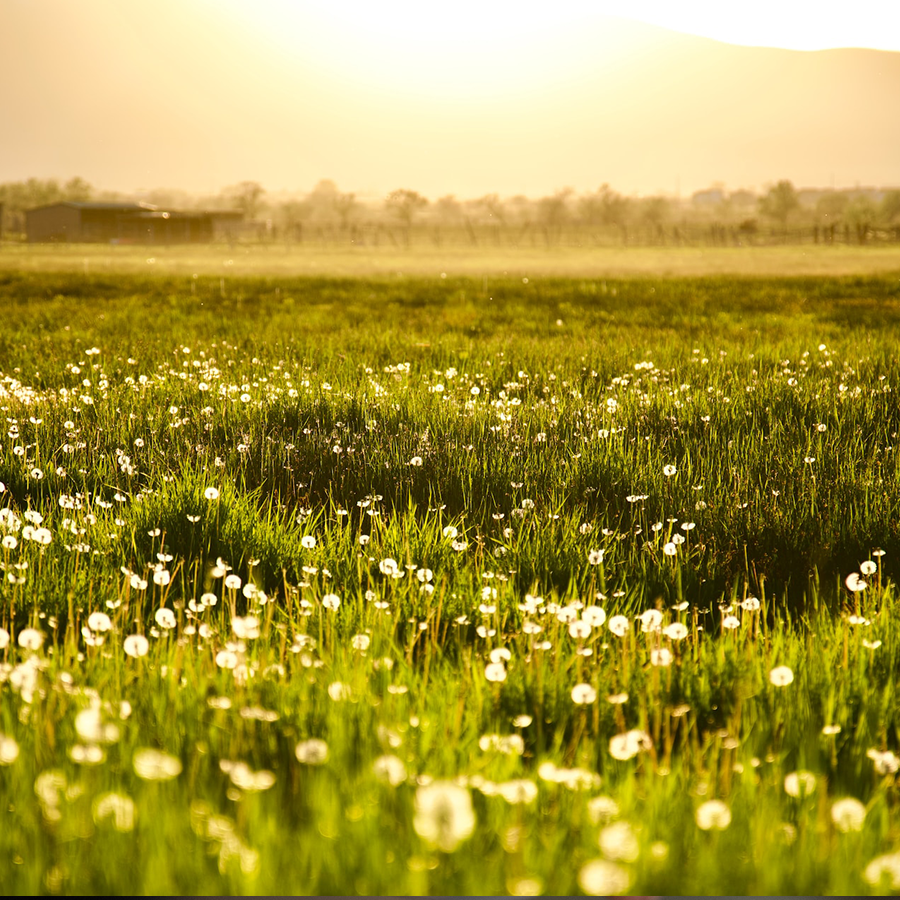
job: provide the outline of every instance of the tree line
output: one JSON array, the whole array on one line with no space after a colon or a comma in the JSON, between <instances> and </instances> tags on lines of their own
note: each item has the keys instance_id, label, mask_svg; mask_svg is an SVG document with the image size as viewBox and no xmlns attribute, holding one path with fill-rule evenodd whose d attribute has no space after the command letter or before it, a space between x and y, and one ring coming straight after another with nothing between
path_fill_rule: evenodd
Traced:
<instances>
[{"instance_id":1,"label":"tree line","mask_svg":"<svg viewBox=\"0 0 900 900\"><path fill-rule=\"evenodd\" d=\"M642 197L624 195L605 183L595 190L579 194L569 187L535 199L523 195L501 198L496 192L465 200L449 194L430 200L416 190L401 187L378 199L340 190L333 180L323 178L308 193L289 196L268 193L258 181L243 181L212 196L199 196L171 189L142 192L140 199L169 208L237 208L245 214L247 235L298 240L368 233L381 229L391 240L408 242L414 230L431 229L433 235L456 230L475 244L490 237L512 239L516 234L553 243L568 229L585 229L642 241L671 240L704 233L749 238L767 228L769 233L805 230L811 234L864 241L867 235L881 230L900 241L900 188L878 191L871 189L798 191L790 180L780 180L760 195L744 190L727 192L721 184L683 199L659 195ZM14 239L24 236L26 209L61 201L134 200L134 196L96 189L80 176L61 183L53 179L31 179L0 184L3 236Z\"/></svg>"}]
</instances>

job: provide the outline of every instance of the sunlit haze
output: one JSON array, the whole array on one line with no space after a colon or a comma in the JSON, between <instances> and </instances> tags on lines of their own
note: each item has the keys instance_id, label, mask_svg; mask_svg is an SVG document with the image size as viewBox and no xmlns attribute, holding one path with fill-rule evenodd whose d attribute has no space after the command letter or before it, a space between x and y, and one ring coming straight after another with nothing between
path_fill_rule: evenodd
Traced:
<instances>
[{"instance_id":1,"label":"sunlit haze","mask_svg":"<svg viewBox=\"0 0 900 900\"><path fill-rule=\"evenodd\" d=\"M898 184L900 168L900 3L779 3L599 2L510 3L326 2L322 0L158 0L154 2L3 0L0 14L0 118L5 124L0 180L81 175L102 188L136 190L162 186L209 193L246 178L259 181L270 191L306 191L321 178L333 178L342 188L376 196L404 185L432 197L447 193L470 197L488 192L537 196L567 185L583 191L607 182L626 192L687 192L717 182L754 189L783 177L808 185Z\"/></svg>"}]
</instances>

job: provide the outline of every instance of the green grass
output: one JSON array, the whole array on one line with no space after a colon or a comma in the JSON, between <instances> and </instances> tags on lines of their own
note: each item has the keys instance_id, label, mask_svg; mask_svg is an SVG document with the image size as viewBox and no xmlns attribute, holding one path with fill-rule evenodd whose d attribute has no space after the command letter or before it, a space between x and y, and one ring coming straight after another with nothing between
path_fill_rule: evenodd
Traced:
<instances>
[{"instance_id":1,"label":"green grass","mask_svg":"<svg viewBox=\"0 0 900 900\"><path fill-rule=\"evenodd\" d=\"M877 891L870 862L900 847L895 774L876 770L875 751L897 751L900 721L895 682L900 660L900 505L895 448L900 430L900 280L896 274L835 277L569 278L545 276L329 278L92 274L15 271L0 273L0 364L2 548L0 690L1 879L6 893L427 893L844 894ZM160 749L179 764L170 781L144 778L141 749ZM454 782L440 833L426 811L430 780ZM861 830L840 831L832 804L846 796L865 805ZM632 729L646 733L643 748L627 761L614 758L610 741ZM711 799L724 802L731 821L721 832L699 828ZM604 609L607 621L573 636L568 625L591 605ZM309 738L327 742L327 760L315 765L299 759ZM648 609L686 628L683 640L652 627ZM810 771L810 795L791 797L785 776ZM130 658L123 642L132 633L149 637L147 656ZM867 589L851 593L844 579L872 562ZM17 644L27 627L44 635L36 653ZM597 699L576 705L574 686L591 685ZM787 665L794 681L777 687L769 673ZM91 630L88 618L108 614L110 631ZM624 637L608 629L614 615L628 618ZM605 858L609 882L592 882Z\"/></svg>"}]
</instances>

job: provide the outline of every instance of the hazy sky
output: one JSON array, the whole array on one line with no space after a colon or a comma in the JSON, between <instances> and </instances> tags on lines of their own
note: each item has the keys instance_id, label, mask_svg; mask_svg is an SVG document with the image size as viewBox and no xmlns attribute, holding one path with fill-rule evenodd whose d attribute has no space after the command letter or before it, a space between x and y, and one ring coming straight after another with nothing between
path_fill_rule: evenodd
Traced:
<instances>
[{"instance_id":1,"label":"hazy sky","mask_svg":"<svg viewBox=\"0 0 900 900\"><path fill-rule=\"evenodd\" d=\"M719 180L731 187L756 187L785 176L802 185L900 184L900 1L695 3L688 0L560 0L539 4L462 0L451 2L289 0L0 0L0 180L80 175L101 187L129 190L168 186L209 193L244 179L258 180L270 191L308 191L319 178L333 178L342 189L379 194L404 185L429 195L543 194L567 185L583 191L607 182L626 192L689 192ZM831 47L865 47L894 52L799 52ZM791 48L795 51L750 49L733 44Z\"/></svg>"}]
</instances>

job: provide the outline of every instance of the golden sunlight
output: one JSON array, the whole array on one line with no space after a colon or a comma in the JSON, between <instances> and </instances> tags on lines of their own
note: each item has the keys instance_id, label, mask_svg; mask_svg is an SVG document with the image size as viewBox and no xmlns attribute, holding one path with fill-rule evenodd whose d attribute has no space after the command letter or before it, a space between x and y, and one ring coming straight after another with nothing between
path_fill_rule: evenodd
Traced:
<instances>
[{"instance_id":1,"label":"golden sunlight","mask_svg":"<svg viewBox=\"0 0 900 900\"><path fill-rule=\"evenodd\" d=\"M286 0L259 0L252 5L241 0L226 0L225 5L238 20L262 33L280 51L327 70L348 83L364 84L399 94L427 95L435 99L472 102L544 88L576 74L599 57L608 62L635 50L630 38L635 29L629 22L610 18L599 5L585 2L532 6L471 0L428 4L406 0L386 0L380 3L352 2L337 4L315 0L301 4Z\"/></svg>"}]
</instances>

